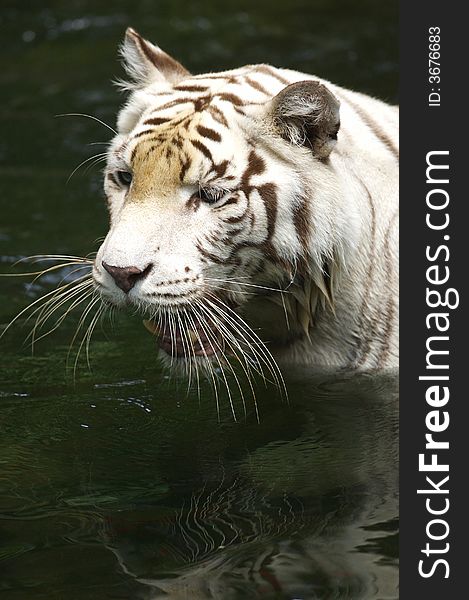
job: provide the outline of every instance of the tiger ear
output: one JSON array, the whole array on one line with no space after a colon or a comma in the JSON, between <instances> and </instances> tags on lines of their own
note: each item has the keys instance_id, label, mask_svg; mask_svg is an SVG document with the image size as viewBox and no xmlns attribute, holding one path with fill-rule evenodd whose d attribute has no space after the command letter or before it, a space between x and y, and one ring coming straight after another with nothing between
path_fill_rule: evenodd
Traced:
<instances>
[{"instance_id":1,"label":"tiger ear","mask_svg":"<svg viewBox=\"0 0 469 600\"><path fill-rule=\"evenodd\" d=\"M153 44L146 40L137 32L133 28L128 28L125 34L125 38L121 50L121 54L124 60L124 66L127 73L138 87L157 81L166 82L174 84L191 75L180 63Z\"/></svg>"},{"instance_id":2,"label":"tiger ear","mask_svg":"<svg viewBox=\"0 0 469 600\"><path fill-rule=\"evenodd\" d=\"M337 141L337 134L340 126L339 101L325 86L317 81L301 81L289 85L271 100L268 111L270 119L276 131L285 139L293 144L309 147L317 158L324 159L329 156Z\"/></svg>"}]
</instances>

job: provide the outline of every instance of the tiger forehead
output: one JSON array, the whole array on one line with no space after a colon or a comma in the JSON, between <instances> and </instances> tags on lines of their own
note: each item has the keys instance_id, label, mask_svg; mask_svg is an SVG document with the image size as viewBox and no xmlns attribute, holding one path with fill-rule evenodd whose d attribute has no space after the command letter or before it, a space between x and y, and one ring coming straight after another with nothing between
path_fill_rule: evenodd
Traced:
<instances>
[{"instance_id":1,"label":"tiger forehead","mask_svg":"<svg viewBox=\"0 0 469 600\"><path fill-rule=\"evenodd\" d=\"M179 175L183 158L176 147L168 140L157 143L153 140L141 140L136 146L132 155L131 163L133 174L133 197L145 196L153 191L157 188L160 192L173 190L180 182Z\"/></svg>"},{"instance_id":2,"label":"tiger forehead","mask_svg":"<svg viewBox=\"0 0 469 600\"><path fill-rule=\"evenodd\" d=\"M174 188L184 182L191 166L199 165L198 173L192 173L192 183L196 183L203 174L202 169L204 162L208 162L209 170L216 171L217 163L213 155L213 144L217 145L223 141L221 132L210 123L203 119L203 115L199 113L178 115L171 120L155 117L146 120L142 123L146 128L138 132L134 136L135 145L131 153L131 165L134 176L134 193L142 193L147 192L156 185L161 189ZM151 131L147 126L152 125Z\"/></svg>"},{"instance_id":3,"label":"tiger forehead","mask_svg":"<svg viewBox=\"0 0 469 600\"><path fill-rule=\"evenodd\" d=\"M169 142L181 148L182 142L186 139L200 128L202 115L193 111L185 110L168 115L163 115L153 110L151 114L142 120L137 129L131 137L131 141L133 140L138 143L141 139L153 141L156 144L161 144ZM221 140L221 135L217 135Z\"/></svg>"},{"instance_id":4,"label":"tiger forehead","mask_svg":"<svg viewBox=\"0 0 469 600\"><path fill-rule=\"evenodd\" d=\"M188 85L184 86L176 86L172 90L156 93L152 105L147 108L130 140L137 140L143 137L151 137L157 141L163 141L172 138L174 143L180 145L186 139L195 133L197 137L204 137L213 142L221 142L223 137L228 131L232 132L234 123L230 117L242 101L232 94L221 92L200 91L198 86Z\"/></svg>"}]
</instances>

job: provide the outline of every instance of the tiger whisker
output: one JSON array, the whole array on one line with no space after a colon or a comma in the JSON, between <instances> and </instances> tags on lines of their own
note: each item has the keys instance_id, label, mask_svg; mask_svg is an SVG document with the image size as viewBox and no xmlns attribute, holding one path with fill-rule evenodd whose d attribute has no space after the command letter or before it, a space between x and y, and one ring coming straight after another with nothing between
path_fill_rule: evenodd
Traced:
<instances>
[{"instance_id":1,"label":"tiger whisker","mask_svg":"<svg viewBox=\"0 0 469 600\"><path fill-rule=\"evenodd\" d=\"M192 353L196 377L197 385L197 391L199 402L200 403L201 396L200 389L199 365L195 352L192 336L187 334L191 349ZM192 330L196 332L195 326L190 318L190 314L184 309L185 318L192 324ZM193 304L191 301L191 307Z\"/></svg>"},{"instance_id":2,"label":"tiger whisker","mask_svg":"<svg viewBox=\"0 0 469 600\"><path fill-rule=\"evenodd\" d=\"M239 324L234 321L229 314L226 313L221 307L212 305L212 306L219 314L222 320L224 320L235 328L250 351L254 358L259 358L259 365L260 371L255 370L260 373L265 383L267 383L261 364L264 363L266 367L270 370L270 365L268 361L261 355L257 351L255 346L259 346L263 347L265 343L255 341L254 343L249 340L240 329ZM252 336L250 333L251 329L248 325L248 333L252 339ZM219 299L215 297L217 301Z\"/></svg>"},{"instance_id":3,"label":"tiger whisker","mask_svg":"<svg viewBox=\"0 0 469 600\"><path fill-rule=\"evenodd\" d=\"M224 340L239 363L243 371L247 381L250 387L258 419L259 419L256 396L252 382L252 376L249 364L246 360L246 357L240 345L239 345L233 335L227 336L228 331L218 319L201 303L200 307L207 314L207 318L211 320L213 324L217 326L222 334ZM230 364L231 371L232 371L240 391L242 400L245 417L247 416L245 401L244 396L237 377ZM233 339L238 347L245 362L241 359L231 342L231 338Z\"/></svg>"},{"instance_id":4,"label":"tiger whisker","mask_svg":"<svg viewBox=\"0 0 469 600\"><path fill-rule=\"evenodd\" d=\"M79 332L85 323L88 316L91 311L98 302L102 302L101 298L95 294L91 298L89 303L83 312L77 327L76 333L72 339L71 346L72 346ZM86 332L81 341L77 351L76 356L74 363L73 372L74 379L76 379L76 372L80 355L85 341Z\"/></svg>"},{"instance_id":5,"label":"tiger whisker","mask_svg":"<svg viewBox=\"0 0 469 600\"><path fill-rule=\"evenodd\" d=\"M27 338L31 337L32 339L30 344L31 348L39 341L49 335L59 327L74 308L75 308L89 297L92 292L91 290L79 290L81 293L67 309L65 313L58 318L50 330L36 338L36 329L42 329L45 323L60 306L60 305L51 310L47 316L43 320L39 327L36 324L30 333ZM61 304L63 304L71 300L68 296L67 298L63 300Z\"/></svg>"},{"instance_id":6,"label":"tiger whisker","mask_svg":"<svg viewBox=\"0 0 469 600\"><path fill-rule=\"evenodd\" d=\"M250 364L250 356L242 348L239 341L223 324L223 319L228 323L234 325L229 315L222 315L222 319L218 319L212 312L212 316L217 322L217 326L222 329L225 336L225 338L234 352L232 345L234 343L238 348L244 359L247 368L250 374L252 368L261 377L265 385L267 385L267 380L262 367L263 361L269 369L269 366L263 358L259 357L255 347L244 335L238 328L238 333L241 337L243 342L247 347L253 358L258 359L255 365Z\"/></svg>"},{"instance_id":7,"label":"tiger whisker","mask_svg":"<svg viewBox=\"0 0 469 600\"><path fill-rule=\"evenodd\" d=\"M26 339L32 338L31 345L32 346L38 341L59 327L71 311L87 297L92 291L91 289L87 289L92 285L92 282L85 281L83 286L77 286L78 289L71 290L70 293L64 294L58 298L52 303L43 309L37 318L34 327ZM71 301L74 297L75 299L67 309L66 312L57 319L52 328L48 333L42 335L38 338L36 338L36 331L41 330L54 313L62 307L65 304ZM46 309L47 312L43 313Z\"/></svg>"},{"instance_id":8,"label":"tiger whisker","mask_svg":"<svg viewBox=\"0 0 469 600\"><path fill-rule=\"evenodd\" d=\"M257 357L260 353L264 358L264 362L269 369L279 389L281 389L284 393L286 398L288 398L286 387L282 374L275 360L267 347L247 323L230 307L220 299L214 296L216 303L207 300L215 310L221 311L225 318L228 316L226 310L237 326L237 329L243 329L246 335L255 340L258 344L259 354L256 350ZM225 308L222 312L219 303Z\"/></svg>"},{"instance_id":9,"label":"tiger whisker","mask_svg":"<svg viewBox=\"0 0 469 600\"><path fill-rule=\"evenodd\" d=\"M77 352L74 365L74 379L76 376L76 370L83 345L86 348L87 337L90 330L94 329L94 325L96 316L100 317L99 316L101 309L101 304L96 313L92 317L91 321L88 325L83 335L79 346ZM100 301L100 298L96 298L85 310L82 326L84 326L86 319L92 310L96 303ZM90 369L89 355L85 354L87 362L88 369Z\"/></svg>"},{"instance_id":10,"label":"tiger whisker","mask_svg":"<svg viewBox=\"0 0 469 600\"><path fill-rule=\"evenodd\" d=\"M77 288L81 288L85 284L90 284L91 280L88 273L75 279L67 284L64 284L57 287L51 293L41 296L38 300L44 299L49 296L44 302L44 303L31 312L26 321L27 322L36 314L39 312L38 319L40 318L42 313L50 307L57 301L65 297L69 294L74 292Z\"/></svg>"},{"instance_id":11,"label":"tiger whisker","mask_svg":"<svg viewBox=\"0 0 469 600\"><path fill-rule=\"evenodd\" d=\"M65 274L58 283L58 285L61 285L68 278L84 269L89 269L89 272L82 277L84 277L88 276L89 277L91 282L91 272L90 265L82 265ZM73 281L77 281L77 279L81 279L81 277L79 278L74 278Z\"/></svg>"},{"instance_id":12,"label":"tiger whisker","mask_svg":"<svg viewBox=\"0 0 469 600\"><path fill-rule=\"evenodd\" d=\"M184 354L188 357L187 361L188 369L188 376L187 395L191 387L192 379L192 357L190 351L190 346L187 339L187 333L184 327L180 314L176 312L179 328L180 333L181 331L181 340L183 347Z\"/></svg>"},{"instance_id":13,"label":"tiger whisker","mask_svg":"<svg viewBox=\"0 0 469 600\"><path fill-rule=\"evenodd\" d=\"M107 157L107 155L105 156L98 156L95 161L90 161L88 165L86 167L84 171L84 173L86 173L93 167L97 165L101 162L102 162L106 161Z\"/></svg>"},{"instance_id":14,"label":"tiger whisker","mask_svg":"<svg viewBox=\"0 0 469 600\"><path fill-rule=\"evenodd\" d=\"M88 118L95 121L99 123L111 131L114 135L118 135L117 131L115 130L109 125L100 119L92 115L91 115L84 113L65 113L61 114L58 114L54 116L58 118L62 117L75 116L76 116Z\"/></svg>"},{"instance_id":15,"label":"tiger whisker","mask_svg":"<svg viewBox=\"0 0 469 600\"><path fill-rule=\"evenodd\" d=\"M288 313L285 302L284 294L282 292L281 296L282 306L285 318L287 330L290 331L290 323L288 315Z\"/></svg>"},{"instance_id":16,"label":"tiger whisker","mask_svg":"<svg viewBox=\"0 0 469 600\"><path fill-rule=\"evenodd\" d=\"M218 421L220 421L220 410L219 393L216 379L212 363L209 361L201 339L196 325L192 318L192 315L188 314L188 318L197 337L199 344L203 351L206 359L207 359L206 364L208 367L208 371L213 384L213 387L215 398L217 414Z\"/></svg>"},{"instance_id":17,"label":"tiger whisker","mask_svg":"<svg viewBox=\"0 0 469 600\"><path fill-rule=\"evenodd\" d=\"M61 291L73 285L76 285L76 280L71 282L70 282L63 285L59 288L57 288L43 295L32 302L17 314L8 324L0 335L0 340L15 322L31 309L39 303L42 302ZM32 316L32 315L42 308L42 305L34 311L29 316L26 320L26 323Z\"/></svg>"},{"instance_id":18,"label":"tiger whisker","mask_svg":"<svg viewBox=\"0 0 469 600\"><path fill-rule=\"evenodd\" d=\"M107 156L107 153L103 153L101 154L95 155L84 160L75 168L69 176L66 182L68 184L71 179L76 172L80 169L80 167L95 159L103 160L105 160Z\"/></svg>"},{"instance_id":19,"label":"tiger whisker","mask_svg":"<svg viewBox=\"0 0 469 600\"><path fill-rule=\"evenodd\" d=\"M206 330L203 323L203 317L197 312L195 312L196 317L198 322L206 337L212 350L215 359L219 366L221 375L225 384L233 417L235 422L237 422L236 412L235 411L231 391L228 382L226 378L225 370L224 370L219 357ZM226 356L222 350L221 350L223 358L227 359Z\"/></svg>"},{"instance_id":20,"label":"tiger whisker","mask_svg":"<svg viewBox=\"0 0 469 600\"><path fill-rule=\"evenodd\" d=\"M54 265L45 269L38 271L23 273L0 273L0 277L17 277L38 276L30 283L33 283L41 276L53 271L70 266L75 265L81 263L78 261L69 262L60 264L61 265ZM14 262L13 266L16 266L21 261L25 259L20 259L20 261ZM90 262L85 265L88 266L92 264L91 260ZM39 262L38 260L34 262Z\"/></svg>"},{"instance_id":21,"label":"tiger whisker","mask_svg":"<svg viewBox=\"0 0 469 600\"><path fill-rule=\"evenodd\" d=\"M250 387L255 407L257 417L259 422L259 416L256 396L252 381L252 375L251 366L244 351L235 336L230 332L222 321L207 307L201 303L200 308L207 314L207 318L211 320L214 325L218 328L227 344L240 365L246 377L246 379ZM261 377L265 380L262 370L254 369ZM240 357L234 346L237 347L242 357Z\"/></svg>"},{"instance_id":22,"label":"tiger whisker","mask_svg":"<svg viewBox=\"0 0 469 600\"><path fill-rule=\"evenodd\" d=\"M218 318L209 307L202 305L202 309L206 310L209 317L213 322L222 332L227 342L231 344L234 343L237 347L245 360L246 360L247 356L245 352L241 346L239 341L227 327L222 319ZM249 349L254 350L251 343L242 335L243 342L247 345ZM265 380L264 374L261 367L259 369L253 369ZM251 371L251 366L248 361L245 361L250 373ZM231 323L229 316L226 322Z\"/></svg>"},{"instance_id":23,"label":"tiger whisker","mask_svg":"<svg viewBox=\"0 0 469 600\"><path fill-rule=\"evenodd\" d=\"M90 265L86 264L87 265L82 265L65 274L60 280L58 284L59 285L75 273L86 268L89 269ZM52 267L40 273L31 281L29 285L32 286L38 279L44 275L59 269L55 269ZM60 265L60 268L71 267L81 263L71 262ZM89 273L84 276L90 276L90 271ZM77 281L75 279L71 281Z\"/></svg>"},{"instance_id":24,"label":"tiger whisker","mask_svg":"<svg viewBox=\"0 0 469 600\"><path fill-rule=\"evenodd\" d=\"M75 330L75 332L69 345L69 350L68 348L66 364L68 368L70 354L76 339L78 337L81 327L83 326L84 320L86 317L85 313L90 307L96 299L96 293L91 294L91 299L88 295L87 299L90 298L88 303L83 310L81 314Z\"/></svg>"},{"instance_id":25,"label":"tiger whisker","mask_svg":"<svg viewBox=\"0 0 469 600\"><path fill-rule=\"evenodd\" d=\"M79 261L88 261L87 257L78 256L74 255L56 254L39 254L37 255L32 255L19 259L15 264L25 261L31 260L32 262L36 262L42 260L70 259L75 259ZM90 253L86 256L92 255L94 253Z\"/></svg>"},{"instance_id":26,"label":"tiger whisker","mask_svg":"<svg viewBox=\"0 0 469 600\"><path fill-rule=\"evenodd\" d=\"M245 397L238 377L229 359L224 350L220 345L215 335L211 331L209 326L208 332L209 336L213 339L219 349L235 380L240 393L241 400L242 400L244 416L247 418L247 413ZM223 340L229 347L238 361L245 375L252 392L254 401L256 408L256 414L257 412L257 405L255 393L252 385L251 378L238 355L230 343L225 337ZM236 422L236 416L232 402L230 401L232 412Z\"/></svg>"},{"instance_id":27,"label":"tiger whisker","mask_svg":"<svg viewBox=\"0 0 469 600\"><path fill-rule=\"evenodd\" d=\"M230 284L237 285L265 290L270 291L285 293L291 293L286 291L286 289L281 288L277 288L249 283L241 282L236 280L230 279L224 279L210 278L208 277L204 280L209 281L219 282L225 284Z\"/></svg>"},{"instance_id":28,"label":"tiger whisker","mask_svg":"<svg viewBox=\"0 0 469 600\"><path fill-rule=\"evenodd\" d=\"M101 318L106 309L104 303L101 303L88 329L86 345L85 349L88 368L91 369L90 363L89 350L92 335L98 322Z\"/></svg>"},{"instance_id":29,"label":"tiger whisker","mask_svg":"<svg viewBox=\"0 0 469 600\"><path fill-rule=\"evenodd\" d=\"M235 292L242 295L248 296L252 296L253 292L247 292L239 290L235 290L227 288L218 285L208 284L207 286L207 280L205 280L205 285L210 289L215 290L224 291L232 293Z\"/></svg>"},{"instance_id":30,"label":"tiger whisker","mask_svg":"<svg viewBox=\"0 0 469 600\"><path fill-rule=\"evenodd\" d=\"M169 325L169 329L171 341L171 366L173 366L174 359L175 353L176 337L176 333L173 314L170 310L165 312L168 320Z\"/></svg>"},{"instance_id":31,"label":"tiger whisker","mask_svg":"<svg viewBox=\"0 0 469 600\"><path fill-rule=\"evenodd\" d=\"M91 285L91 281L88 275L86 275L76 279L72 282L74 285L67 286L67 283L53 290L54 294L45 299L44 302L35 308L26 319L26 324L35 314L37 323L41 320L44 313L48 311L57 303L68 297L72 297L84 287ZM40 299L44 299L43 295Z\"/></svg>"},{"instance_id":32,"label":"tiger whisker","mask_svg":"<svg viewBox=\"0 0 469 600\"><path fill-rule=\"evenodd\" d=\"M20 274L20 276L34 276L31 286L40 277L68 267L76 267L65 274L54 289L33 301L13 318L1 334L3 336L10 327L20 318L27 314L26 322L35 317L35 322L26 340L30 339L31 349L40 340L49 335L58 328L73 310L87 300L89 301L83 312L75 334L70 347L72 347L77 335L97 301L90 272L62 284L68 278L85 269L90 271L93 264L91 257L97 253L90 253L88 257L60 254L51 255L47 254L24 257L18 260L15 265L28 261L33 263L52 261L58 263L41 270ZM85 341L87 350L87 361L89 365L89 343L94 329L101 315L105 311L102 305L93 318L81 342L77 356L77 360ZM39 336L37 334L55 314L59 312L66 305L66 310L56 318L51 327ZM75 364L74 374L77 369Z\"/></svg>"}]
</instances>

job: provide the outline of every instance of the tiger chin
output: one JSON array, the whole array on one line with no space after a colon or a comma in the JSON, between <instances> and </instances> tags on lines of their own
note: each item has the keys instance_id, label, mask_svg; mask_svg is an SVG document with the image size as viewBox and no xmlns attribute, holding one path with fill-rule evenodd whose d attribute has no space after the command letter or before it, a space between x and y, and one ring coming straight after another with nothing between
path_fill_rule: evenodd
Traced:
<instances>
[{"instance_id":1,"label":"tiger chin","mask_svg":"<svg viewBox=\"0 0 469 600\"><path fill-rule=\"evenodd\" d=\"M121 50L129 81L119 84L130 93L117 118L117 133L108 150L104 188L110 215L110 228L93 264L93 282L105 303L140 310L162 353L172 365L204 366L224 372L233 357L248 376L255 371L280 379L277 362L321 369L381 369L398 365L397 325L398 275L397 271L398 109L359 93L344 89L314 76L263 64L193 76L179 62L129 28Z\"/></svg>"}]
</instances>

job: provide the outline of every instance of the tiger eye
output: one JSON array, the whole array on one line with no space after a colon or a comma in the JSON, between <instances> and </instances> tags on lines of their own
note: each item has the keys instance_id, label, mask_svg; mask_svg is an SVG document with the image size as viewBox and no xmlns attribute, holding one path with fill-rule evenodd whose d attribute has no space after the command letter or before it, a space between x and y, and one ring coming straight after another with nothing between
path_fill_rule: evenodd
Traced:
<instances>
[{"instance_id":1,"label":"tiger eye","mask_svg":"<svg viewBox=\"0 0 469 600\"><path fill-rule=\"evenodd\" d=\"M120 184L124 187L129 187L132 181L133 177L131 172L125 171L117 171L117 177Z\"/></svg>"},{"instance_id":2,"label":"tiger eye","mask_svg":"<svg viewBox=\"0 0 469 600\"><path fill-rule=\"evenodd\" d=\"M209 191L202 188L200 188L197 194L197 195L202 201L210 204L215 202L216 200L210 192Z\"/></svg>"},{"instance_id":3,"label":"tiger eye","mask_svg":"<svg viewBox=\"0 0 469 600\"><path fill-rule=\"evenodd\" d=\"M214 188L207 188L199 187L199 192L198 190L197 196L204 202L208 204L213 204L215 203L225 196L226 192L222 190Z\"/></svg>"}]
</instances>

